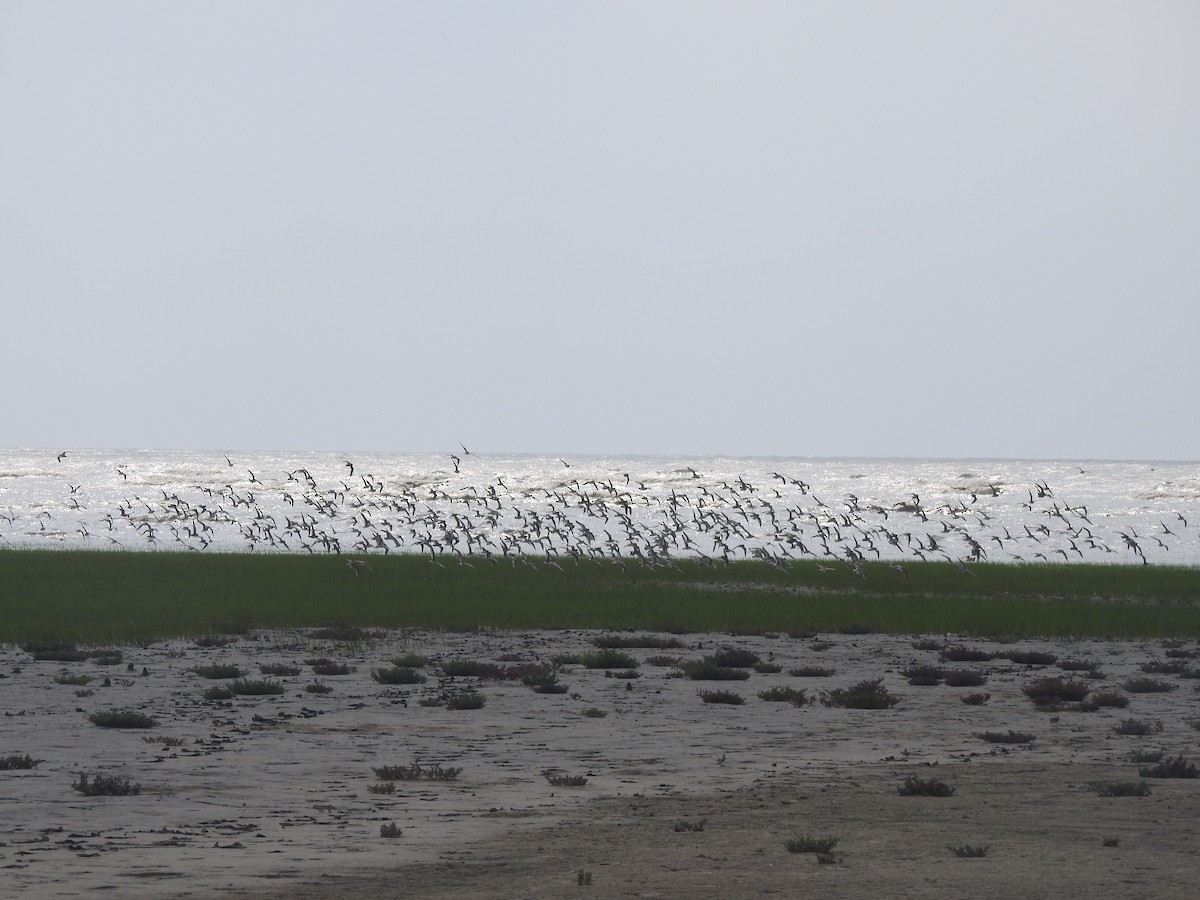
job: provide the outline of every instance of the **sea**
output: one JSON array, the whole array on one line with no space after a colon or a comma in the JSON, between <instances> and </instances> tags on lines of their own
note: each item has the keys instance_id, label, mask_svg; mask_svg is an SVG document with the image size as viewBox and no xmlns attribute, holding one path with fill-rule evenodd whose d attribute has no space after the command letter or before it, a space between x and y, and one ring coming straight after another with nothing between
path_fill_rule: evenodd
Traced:
<instances>
[{"instance_id":1,"label":"sea","mask_svg":"<svg viewBox=\"0 0 1200 900\"><path fill-rule=\"evenodd\" d=\"M690 558L708 562L757 559L783 568L800 558L858 569L869 563L944 560L967 566L987 563L1200 565L1200 462L1150 461L669 456L557 456L471 453L464 448L454 454L15 449L0 450L0 547L155 552L338 554L352 560L393 553L422 554L436 565L524 564L561 566L575 558L603 558L662 567Z\"/></svg>"}]
</instances>

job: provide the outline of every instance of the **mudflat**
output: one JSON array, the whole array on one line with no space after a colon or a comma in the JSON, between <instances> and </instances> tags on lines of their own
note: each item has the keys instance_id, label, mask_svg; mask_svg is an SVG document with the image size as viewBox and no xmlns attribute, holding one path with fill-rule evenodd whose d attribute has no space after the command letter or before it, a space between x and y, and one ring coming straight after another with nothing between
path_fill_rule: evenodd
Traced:
<instances>
[{"instance_id":1,"label":"mudflat","mask_svg":"<svg viewBox=\"0 0 1200 900\"><path fill-rule=\"evenodd\" d=\"M289 631L260 632L217 647L170 640L77 661L36 660L20 647L0 647L0 759L27 759L37 765L0 771L0 894L39 897L349 898L354 897L720 897L810 894L829 897L1192 897L1200 813L1200 778L1154 777L1156 751L1180 773L1200 755L1196 642L1043 640L1003 643L942 635L674 636L680 647L628 649L637 666L593 670L568 661L556 669L561 693L538 693L520 680L448 675L450 661L489 662L508 674L594 651L597 632L380 632L351 643ZM753 653L761 664L744 679L715 682L684 678L678 666L724 649ZM283 692L206 700L206 692L234 680L206 678L212 665L235 668L246 682L278 683ZM897 702L868 710L837 706L838 692L873 681ZM1087 695L1039 708L1027 693L1046 679L1059 679ZM76 789L81 775L127 780L138 793L88 797ZM157 723L147 728L101 728L88 717L113 710L137 712ZM386 684L372 675L409 654L424 683ZM478 710L425 705L472 690L486 698ZM797 837L837 838L827 854L788 851ZM904 795L905 781L954 789L948 796ZM316 675L311 661L323 658L349 669L344 675ZM703 692L735 693L743 703L704 702ZM1103 797L1105 786L1148 794Z\"/></svg>"}]
</instances>

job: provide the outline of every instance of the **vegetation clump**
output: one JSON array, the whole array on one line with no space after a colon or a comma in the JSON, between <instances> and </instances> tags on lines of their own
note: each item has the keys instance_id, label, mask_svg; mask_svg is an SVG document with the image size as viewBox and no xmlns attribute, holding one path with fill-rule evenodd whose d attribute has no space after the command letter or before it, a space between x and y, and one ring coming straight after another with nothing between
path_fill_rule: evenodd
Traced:
<instances>
[{"instance_id":1,"label":"vegetation clump","mask_svg":"<svg viewBox=\"0 0 1200 900\"><path fill-rule=\"evenodd\" d=\"M211 664L213 665L199 666L192 669L193 672L203 678L216 680L223 679L234 679L242 677L245 674L241 668L236 665L228 664Z\"/></svg>"},{"instance_id":2,"label":"vegetation clump","mask_svg":"<svg viewBox=\"0 0 1200 900\"><path fill-rule=\"evenodd\" d=\"M324 676L337 676L348 675L357 670L353 667L330 659L325 657L305 659L305 664L311 667L315 675Z\"/></svg>"},{"instance_id":3,"label":"vegetation clump","mask_svg":"<svg viewBox=\"0 0 1200 900\"><path fill-rule=\"evenodd\" d=\"M1163 728L1161 722L1147 722L1129 718L1112 728L1118 734L1128 736L1144 736L1161 732Z\"/></svg>"},{"instance_id":4,"label":"vegetation clump","mask_svg":"<svg viewBox=\"0 0 1200 900\"><path fill-rule=\"evenodd\" d=\"M1124 689L1132 693L1165 693L1177 689L1178 685L1163 680L1148 678L1135 678L1127 681L1123 684Z\"/></svg>"},{"instance_id":5,"label":"vegetation clump","mask_svg":"<svg viewBox=\"0 0 1200 900\"><path fill-rule=\"evenodd\" d=\"M452 710L475 710L480 709L486 704L486 698L484 694L474 691L464 691L462 692L448 695L443 698L445 708Z\"/></svg>"},{"instance_id":6,"label":"vegetation clump","mask_svg":"<svg viewBox=\"0 0 1200 900\"><path fill-rule=\"evenodd\" d=\"M427 680L426 676L411 668L395 666L387 669L372 669L371 676L375 681L382 684L397 685L425 684Z\"/></svg>"},{"instance_id":7,"label":"vegetation clump","mask_svg":"<svg viewBox=\"0 0 1200 900\"><path fill-rule=\"evenodd\" d=\"M1051 677L1039 679L1023 687L1022 691L1038 708L1060 708L1068 702L1078 702L1084 700L1090 690L1090 686L1087 682Z\"/></svg>"},{"instance_id":8,"label":"vegetation clump","mask_svg":"<svg viewBox=\"0 0 1200 900\"><path fill-rule=\"evenodd\" d=\"M687 820L681 819L675 821L673 825L673 831L676 833L691 833L704 831L706 823L706 819L701 819L694 822Z\"/></svg>"},{"instance_id":9,"label":"vegetation clump","mask_svg":"<svg viewBox=\"0 0 1200 900\"><path fill-rule=\"evenodd\" d=\"M973 845L963 844L961 845L948 845L948 849L958 858L981 858L987 855L989 847L986 845Z\"/></svg>"},{"instance_id":10,"label":"vegetation clump","mask_svg":"<svg viewBox=\"0 0 1200 900\"><path fill-rule=\"evenodd\" d=\"M285 691L285 687L282 682L267 679L253 680L243 678L233 682L228 686L235 695L249 696L282 695Z\"/></svg>"},{"instance_id":11,"label":"vegetation clump","mask_svg":"<svg viewBox=\"0 0 1200 900\"><path fill-rule=\"evenodd\" d=\"M53 676L53 680L56 684L79 686L86 686L92 679L90 676L84 675L63 674Z\"/></svg>"},{"instance_id":12,"label":"vegetation clump","mask_svg":"<svg viewBox=\"0 0 1200 900\"><path fill-rule=\"evenodd\" d=\"M30 755L11 754L4 757L0 757L0 771L17 770L26 770L35 768L42 760L32 758Z\"/></svg>"},{"instance_id":13,"label":"vegetation clump","mask_svg":"<svg viewBox=\"0 0 1200 900\"><path fill-rule=\"evenodd\" d=\"M1035 651L1010 650L1001 652L998 656L1009 660L1020 665L1039 666L1054 665L1058 659L1057 655L1049 652Z\"/></svg>"},{"instance_id":14,"label":"vegetation clump","mask_svg":"<svg viewBox=\"0 0 1200 900\"><path fill-rule=\"evenodd\" d=\"M1152 766L1139 767L1139 774L1143 777L1166 778L1181 778L1190 779L1200 776L1200 772L1194 764L1188 762L1183 756L1179 755L1175 757L1166 759Z\"/></svg>"},{"instance_id":15,"label":"vegetation clump","mask_svg":"<svg viewBox=\"0 0 1200 900\"><path fill-rule=\"evenodd\" d=\"M545 776L550 785L557 787L578 787L586 785L588 781L588 777L581 775L568 775L548 774Z\"/></svg>"},{"instance_id":16,"label":"vegetation clump","mask_svg":"<svg viewBox=\"0 0 1200 900\"><path fill-rule=\"evenodd\" d=\"M261 674L272 676L298 676L301 672L301 667L280 663L268 663L259 665Z\"/></svg>"},{"instance_id":17,"label":"vegetation clump","mask_svg":"<svg viewBox=\"0 0 1200 900\"><path fill-rule=\"evenodd\" d=\"M903 796L917 796L948 797L954 794L955 788L936 778L922 779L915 776L908 776L902 785L897 788L899 794Z\"/></svg>"},{"instance_id":18,"label":"vegetation clump","mask_svg":"<svg viewBox=\"0 0 1200 900\"><path fill-rule=\"evenodd\" d=\"M135 795L140 793L141 787L139 783L131 783L129 779L116 776L99 774L92 776L81 772L77 780L71 785L75 790L86 796L118 796Z\"/></svg>"},{"instance_id":19,"label":"vegetation clump","mask_svg":"<svg viewBox=\"0 0 1200 900\"><path fill-rule=\"evenodd\" d=\"M789 839L785 845L788 852L796 854L801 853L807 853L826 854L832 851L839 841L839 838L831 836L823 837L796 834L793 838Z\"/></svg>"},{"instance_id":20,"label":"vegetation clump","mask_svg":"<svg viewBox=\"0 0 1200 900\"><path fill-rule=\"evenodd\" d=\"M747 650L727 647L719 650L707 658L713 665L725 668L750 668L761 662L758 654Z\"/></svg>"},{"instance_id":21,"label":"vegetation clump","mask_svg":"<svg viewBox=\"0 0 1200 900\"><path fill-rule=\"evenodd\" d=\"M806 690L794 688L787 686L777 686L758 692L758 698L764 701L775 702L789 702L796 706L806 703Z\"/></svg>"},{"instance_id":22,"label":"vegetation clump","mask_svg":"<svg viewBox=\"0 0 1200 900\"><path fill-rule=\"evenodd\" d=\"M793 677L806 677L823 678L832 676L837 673L834 668L814 666L805 666L793 668L788 670L788 674Z\"/></svg>"},{"instance_id":23,"label":"vegetation clump","mask_svg":"<svg viewBox=\"0 0 1200 900\"><path fill-rule=\"evenodd\" d=\"M230 700L235 696L233 690L224 685L214 685L206 690L202 695L203 699L210 701L225 701Z\"/></svg>"},{"instance_id":24,"label":"vegetation clump","mask_svg":"<svg viewBox=\"0 0 1200 900\"><path fill-rule=\"evenodd\" d=\"M125 729L139 729L156 727L159 723L153 718L134 711L113 709L105 712L99 712L89 715L88 720L99 727Z\"/></svg>"},{"instance_id":25,"label":"vegetation clump","mask_svg":"<svg viewBox=\"0 0 1200 900\"><path fill-rule=\"evenodd\" d=\"M708 680L715 681L738 680L747 680L751 674L748 670L719 665L710 656L699 660L682 661L678 667L684 676L692 680Z\"/></svg>"},{"instance_id":26,"label":"vegetation clump","mask_svg":"<svg viewBox=\"0 0 1200 900\"><path fill-rule=\"evenodd\" d=\"M939 667L924 665L917 665L901 670L900 674L907 678L910 685L917 686L935 686L941 683L943 676L943 670Z\"/></svg>"},{"instance_id":27,"label":"vegetation clump","mask_svg":"<svg viewBox=\"0 0 1200 900\"><path fill-rule=\"evenodd\" d=\"M1096 782L1091 785L1098 795L1102 797L1121 797L1130 796L1141 797L1148 796L1151 792L1150 786L1145 782Z\"/></svg>"},{"instance_id":28,"label":"vegetation clump","mask_svg":"<svg viewBox=\"0 0 1200 900\"><path fill-rule=\"evenodd\" d=\"M639 663L637 659L629 654L609 649L611 650L600 650L582 654L579 659L580 664L589 669L633 669L638 667Z\"/></svg>"},{"instance_id":29,"label":"vegetation clump","mask_svg":"<svg viewBox=\"0 0 1200 900\"><path fill-rule=\"evenodd\" d=\"M602 649L680 649L684 647L683 643L674 637L666 638L644 634L637 634L633 635L612 635L598 636L592 640L593 645Z\"/></svg>"},{"instance_id":30,"label":"vegetation clump","mask_svg":"<svg viewBox=\"0 0 1200 900\"><path fill-rule=\"evenodd\" d=\"M373 771L378 779L382 781L407 781L426 780L443 782L456 780L463 770L462 767L443 767L439 764L424 767L417 763L405 766L393 766L373 767Z\"/></svg>"},{"instance_id":31,"label":"vegetation clump","mask_svg":"<svg viewBox=\"0 0 1200 900\"><path fill-rule=\"evenodd\" d=\"M983 662L993 660L995 656L994 652L958 645L943 648L939 654L941 661L960 662Z\"/></svg>"},{"instance_id":32,"label":"vegetation clump","mask_svg":"<svg viewBox=\"0 0 1200 900\"><path fill-rule=\"evenodd\" d=\"M381 838L394 839L402 836L402 830L395 822L391 822L380 826L380 834Z\"/></svg>"},{"instance_id":33,"label":"vegetation clump","mask_svg":"<svg viewBox=\"0 0 1200 900\"><path fill-rule=\"evenodd\" d=\"M828 707L834 707L856 709L880 709L889 708L899 703L901 698L888 692L883 686L883 678L861 681L849 688L835 690L822 694L821 703Z\"/></svg>"},{"instance_id":34,"label":"vegetation clump","mask_svg":"<svg viewBox=\"0 0 1200 900\"><path fill-rule=\"evenodd\" d=\"M991 697L990 693L971 693L960 697L961 702L968 705L980 706L986 704Z\"/></svg>"},{"instance_id":35,"label":"vegetation clump","mask_svg":"<svg viewBox=\"0 0 1200 900\"><path fill-rule=\"evenodd\" d=\"M732 705L742 705L745 698L733 691L708 690L698 693L704 703Z\"/></svg>"}]
</instances>

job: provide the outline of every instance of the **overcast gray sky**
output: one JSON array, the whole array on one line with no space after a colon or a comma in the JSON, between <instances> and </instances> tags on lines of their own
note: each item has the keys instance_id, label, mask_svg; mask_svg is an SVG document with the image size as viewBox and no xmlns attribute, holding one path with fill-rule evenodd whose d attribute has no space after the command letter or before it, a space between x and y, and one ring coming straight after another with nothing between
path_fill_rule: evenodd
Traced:
<instances>
[{"instance_id":1,"label":"overcast gray sky","mask_svg":"<svg viewBox=\"0 0 1200 900\"><path fill-rule=\"evenodd\" d=\"M4 354L0 446L319 450L516 452L1200 459L1200 4L1193 2L561 2L0 2L0 333Z\"/></svg>"}]
</instances>

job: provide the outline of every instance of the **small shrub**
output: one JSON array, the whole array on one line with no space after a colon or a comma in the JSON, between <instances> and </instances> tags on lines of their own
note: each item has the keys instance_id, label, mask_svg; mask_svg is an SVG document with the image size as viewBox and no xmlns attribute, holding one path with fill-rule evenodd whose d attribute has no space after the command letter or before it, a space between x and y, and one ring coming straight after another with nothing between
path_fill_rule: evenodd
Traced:
<instances>
[{"instance_id":1,"label":"small shrub","mask_svg":"<svg viewBox=\"0 0 1200 900\"><path fill-rule=\"evenodd\" d=\"M215 648L222 648L236 642L239 638L216 635L207 635L196 639L193 644L198 648L206 649Z\"/></svg>"},{"instance_id":2,"label":"small shrub","mask_svg":"<svg viewBox=\"0 0 1200 900\"><path fill-rule=\"evenodd\" d=\"M1008 659L1016 664L1036 666L1044 666L1056 664L1058 658L1056 654L1047 652L1010 650L1001 652L999 656Z\"/></svg>"},{"instance_id":3,"label":"small shrub","mask_svg":"<svg viewBox=\"0 0 1200 900\"><path fill-rule=\"evenodd\" d=\"M1095 694L1092 699L1095 704L1099 707L1114 708L1124 708L1128 706L1129 700L1125 695L1116 692L1108 691Z\"/></svg>"},{"instance_id":4,"label":"small shrub","mask_svg":"<svg viewBox=\"0 0 1200 900\"><path fill-rule=\"evenodd\" d=\"M250 680L242 678L230 683L229 687L235 695L250 696L281 695L286 691L282 682L266 680Z\"/></svg>"},{"instance_id":5,"label":"small shrub","mask_svg":"<svg viewBox=\"0 0 1200 900\"><path fill-rule=\"evenodd\" d=\"M1118 734L1129 736L1144 736L1161 732L1163 728L1161 722L1147 722L1136 720L1131 718L1122 721L1119 725L1114 726L1113 730Z\"/></svg>"},{"instance_id":6,"label":"small shrub","mask_svg":"<svg viewBox=\"0 0 1200 900\"><path fill-rule=\"evenodd\" d=\"M971 693L960 697L961 702L967 705L971 705L980 706L986 704L991 697L990 693Z\"/></svg>"},{"instance_id":7,"label":"small shrub","mask_svg":"<svg viewBox=\"0 0 1200 900\"><path fill-rule=\"evenodd\" d=\"M444 697L438 697L432 697L422 698L418 700L418 705L422 707L429 708L441 707L445 705Z\"/></svg>"},{"instance_id":8,"label":"small shrub","mask_svg":"<svg viewBox=\"0 0 1200 900\"><path fill-rule=\"evenodd\" d=\"M381 838L394 839L402 836L402 830L394 821L380 826L380 834Z\"/></svg>"},{"instance_id":9,"label":"small shrub","mask_svg":"<svg viewBox=\"0 0 1200 900\"><path fill-rule=\"evenodd\" d=\"M576 871L576 880L578 885L581 886L589 885L592 883L593 875L591 871L580 869Z\"/></svg>"},{"instance_id":10,"label":"small shrub","mask_svg":"<svg viewBox=\"0 0 1200 900\"><path fill-rule=\"evenodd\" d=\"M1175 690L1178 686L1177 684L1156 679L1144 678L1137 678L1126 681L1123 685L1124 689L1132 693L1163 693Z\"/></svg>"},{"instance_id":11,"label":"small shrub","mask_svg":"<svg viewBox=\"0 0 1200 900\"><path fill-rule=\"evenodd\" d=\"M1183 756L1179 755L1175 757L1166 759L1153 766L1144 766L1139 768L1139 774L1143 777L1166 778L1197 778L1200 774L1195 765L1188 762Z\"/></svg>"},{"instance_id":12,"label":"small shrub","mask_svg":"<svg viewBox=\"0 0 1200 900\"><path fill-rule=\"evenodd\" d=\"M311 667L315 675L324 676L338 676L351 674L356 671L355 667L329 659L325 657L306 659L305 664Z\"/></svg>"},{"instance_id":13,"label":"small shrub","mask_svg":"<svg viewBox=\"0 0 1200 900\"><path fill-rule=\"evenodd\" d=\"M551 664L557 668L566 665L579 665L581 656L578 654L569 654L561 653L551 655L550 660Z\"/></svg>"},{"instance_id":14,"label":"small shrub","mask_svg":"<svg viewBox=\"0 0 1200 900\"><path fill-rule=\"evenodd\" d=\"M421 668L429 665L429 659L421 654L413 652L409 652L391 658L390 662L396 667L405 668Z\"/></svg>"},{"instance_id":15,"label":"small shrub","mask_svg":"<svg viewBox=\"0 0 1200 900\"><path fill-rule=\"evenodd\" d=\"M317 694L326 694L331 692L332 688L318 679L304 686L304 690L308 693Z\"/></svg>"},{"instance_id":16,"label":"small shrub","mask_svg":"<svg viewBox=\"0 0 1200 900\"><path fill-rule=\"evenodd\" d=\"M242 669L235 665L231 665L213 664L214 665L201 666L191 669L196 674L207 679L234 679L242 677L244 673Z\"/></svg>"},{"instance_id":17,"label":"small shrub","mask_svg":"<svg viewBox=\"0 0 1200 900\"><path fill-rule=\"evenodd\" d=\"M72 785L75 790L86 796L123 796L140 794L141 784L131 783L129 779L116 776L98 774L90 777L85 773L81 773L78 778Z\"/></svg>"},{"instance_id":18,"label":"small shrub","mask_svg":"<svg viewBox=\"0 0 1200 900\"><path fill-rule=\"evenodd\" d=\"M750 676L750 672L744 669L733 668L717 665L707 657L701 660L685 661L679 664L680 671L688 678L692 680L709 680L713 681L736 680L747 680Z\"/></svg>"},{"instance_id":19,"label":"small shrub","mask_svg":"<svg viewBox=\"0 0 1200 900\"><path fill-rule=\"evenodd\" d=\"M207 689L203 694L203 699L211 701L223 701L233 699L234 693L229 687L221 685L216 685Z\"/></svg>"},{"instance_id":20,"label":"small shrub","mask_svg":"<svg viewBox=\"0 0 1200 900\"><path fill-rule=\"evenodd\" d=\"M585 709L581 712L582 716L590 718L603 718L607 716L607 711L592 707Z\"/></svg>"},{"instance_id":21,"label":"small shrub","mask_svg":"<svg viewBox=\"0 0 1200 900\"><path fill-rule=\"evenodd\" d=\"M806 690L785 686L779 686L760 691L757 695L761 700L771 702L788 702L798 705L804 703L806 699Z\"/></svg>"},{"instance_id":22,"label":"small shrub","mask_svg":"<svg viewBox=\"0 0 1200 900\"><path fill-rule=\"evenodd\" d=\"M58 684L66 685L81 686L87 685L92 679L89 675L73 675L67 674L53 676L53 681Z\"/></svg>"},{"instance_id":23,"label":"small shrub","mask_svg":"<svg viewBox=\"0 0 1200 900\"><path fill-rule=\"evenodd\" d=\"M447 709L454 710L475 710L480 709L486 704L486 698L484 694L474 691L465 691L460 693L448 695L444 698L444 704Z\"/></svg>"},{"instance_id":24,"label":"small shrub","mask_svg":"<svg viewBox=\"0 0 1200 900\"><path fill-rule=\"evenodd\" d=\"M1015 744L1031 743L1036 737L1031 733L1019 732L1010 729L1007 733L997 732L991 732L973 733L974 737L981 739L990 743Z\"/></svg>"},{"instance_id":25,"label":"small shrub","mask_svg":"<svg viewBox=\"0 0 1200 900\"><path fill-rule=\"evenodd\" d=\"M124 659L120 651L94 651L89 654L94 664L105 666L112 666L120 664Z\"/></svg>"},{"instance_id":26,"label":"small shrub","mask_svg":"<svg viewBox=\"0 0 1200 900\"><path fill-rule=\"evenodd\" d=\"M788 675L795 677L814 677L819 678L830 677L836 673L836 669L825 667L807 666L788 669Z\"/></svg>"},{"instance_id":27,"label":"small shrub","mask_svg":"<svg viewBox=\"0 0 1200 900\"><path fill-rule=\"evenodd\" d=\"M708 703L734 705L740 705L744 703L744 698L736 692L711 690L712 691L701 691L699 695L704 703Z\"/></svg>"},{"instance_id":28,"label":"small shrub","mask_svg":"<svg viewBox=\"0 0 1200 900\"><path fill-rule=\"evenodd\" d=\"M902 785L897 788L899 794L903 796L917 796L948 797L954 794L955 788L936 778L922 779L915 776L908 776Z\"/></svg>"},{"instance_id":29,"label":"small shrub","mask_svg":"<svg viewBox=\"0 0 1200 900\"><path fill-rule=\"evenodd\" d=\"M837 845L839 838L830 836L821 838L813 836L796 834L793 838L788 840L785 845L788 852L793 853L808 853L827 854Z\"/></svg>"},{"instance_id":30,"label":"small shrub","mask_svg":"<svg viewBox=\"0 0 1200 900\"><path fill-rule=\"evenodd\" d=\"M1105 836L1102 840L1104 847L1113 848L1119 847L1119 838L1112 836Z\"/></svg>"},{"instance_id":31,"label":"small shrub","mask_svg":"<svg viewBox=\"0 0 1200 900\"><path fill-rule=\"evenodd\" d=\"M463 770L459 767L443 767L439 764L426 767L414 763L407 766L393 766L373 767L373 771L378 779L382 781L413 781L417 780L448 781L456 780Z\"/></svg>"},{"instance_id":32,"label":"small shrub","mask_svg":"<svg viewBox=\"0 0 1200 900\"><path fill-rule=\"evenodd\" d=\"M95 725L106 728L133 729L139 729L156 727L159 723L154 719L141 713L128 710L118 710L114 709L106 712L93 713L87 718Z\"/></svg>"},{"instance_id":33,"label":"small shrub","mask_svg":"<svg viewBox=\"0 0 1200 900\"><path fill-rule=\"evenodd\" d=\"M920 665L901 670L900 674L907 678L910 685L919 686L934 686L940 684L944 673L941 668L932 666Z\"/></svg>"},{"instance_id":34,"label":"small shrub","mask_svg":"<svg viewBox=\"0 0 1200 900\"><path fill-rule=\"evenodd\" d=\"M656 655L647 658L644 662L648 665L656 667L678 667L680 663L680 658L676 657L661 655Z\"/></svg>"},{"instance_id":35,"label":"small shrub","mask_svg":"<svg viewBox=\"0 0 1200 900\"><path fill-rule=\"evenodd\" d=\"M1060 669L1066 671L1092 671L1097 669L1097 665L1094 661L1085 659L1067 659L1058 661L1057 666Z\"/></svg>"},{"instance_id":36,"label":"small shrub","mask_svg":"<svg viewBox=\"0 0 1200 900\"><path fill-rule=\"evenodd\" d=\"M949 845L948 848L957 858L981 858L987 855L989 847L986 845L964 845Z\"/></svg>"},{"instance_id":37,"label":"small shrub","mask_svg":"<svg viewBox=\"0 0 1200 900\"><path fill-rule=\"evenodd\" d=\"M639 661L632 655L615 650L598 650L593 652L585 653L580 656L579 664L589 669L633 669L638 667Z\"/></svg>"},{"instance_id":38,"label":"small shrub","mask_svg":"<svg viewBox=\"0 0 1200 900\"><path fill-rule=\"evenodd\" d=\"M946 685L952 687L971 687L984 685L988 680L986 675L972 670L946 670L943 676Z\"/></svg>"},{"instance_id":39,"label":"small shrub","mask_svg":"<svg viewBox=\"0 0 1200 900\"><path fill-rule=\"evenodd\" d=\"M33 643L22 645L22 649L33 656L35 661L78 662L86 660L90 655L88 651L80 650L73 644L48 642L50 643Z\"/></svg>"},{"instance_id":40,"label":"small shrub","mask_svg":"<svg viewBox=\"0 0 1200 900\"><path fill-rule=\"evenodd\" d=\"M675 821L673 825L673 831L676 833L691 833L704 831L706 819L701 819L697 821L693 822L681 819Z\"/></svg>"},{"instance_id":41,"label":"small shrub","mask_svg":"<svg viewBox=\"0 0 1200 900\"><path fill-rule=\"evenodd\" d=\"M995 654L991 652L959 645L943 648L939 654L941 661L962 662L980 662L989 661L995 658Z\"/></svg>"},{"instance_id":42,"label":"small shrub","mask_svg":"<svg viewBox=\"0 0 1200 900\"><path fill-rule=\"evenodd\" d=\"M760 663L759 655L751 651L734 648L723 648L706 658L714 665L725 668L748 668Z\"/></svg>"},{"instance_id":43,"label":"small shrub","mask_svg":"<svg viewBox=\"0 0 1200 900\"><path fill-rule=\"evenodd\" d=\"M782 671L782 666L775 663L765 662L761 662L751 666L756 673L763 674L776 674Z\"/></svg>"},{"instance_id":44,"label":"small shrub","mask_svg":"<svg viewBox=\"0 0 1200 900\"><path fill-rule=\"evenodd\" d=\"M822 695L821 701L824 706L857 709L881 709L893 706L900 702L900 698L889 693L882 685L883 678L872 680L864 680L847 689L837 689Z\"/></svg>"},{"instance_id":45,"label":"small shrub","mask_svg":"<svg viewBox=\"0 0 1200 900\"><path fill-rule=\"evenodd\" d=\"M1060 706L1068 702L1075 702L1082 701L1090 691L1090 686L1087 682L1070 680L1065 680L1061 678L1042 678L1024 686L1021 691L1037 706L1042 707Z\"/></svg>"},{"instance_id":46,"label":"small shrub","mask_svg":"<svg viewBox=\"0 0 1200 900\"><path fill-rule=\"evenodd\" d=\"M546 683L542 684L537 684L531 687L534 693L542 694L559 695L567 693L569 689L567 685L558 683Z\"/></svg>"},{"instance_id":47,"label":"small shrub","mask_svg":"<svg viewBox=\"0 0 1200 900\"><path fill-rule=\"evenodd\" d=\"M555 787L577 787L586 785L588 781L587 776L577 775L559 775L547 774L545 777L550 784Z\"/></svg>"},{"instance_id":48,"label":"small shrub","mask_svg":"<svg viewBox=\"0 0 1200 900\"><path fill-rule=\"evenodd\" d=\"M172 748L181 746L185 743L185 739L163 735L161 736L146 736L142 738L144 742L150 744L157 744L165 747Z\"/></svg>"},{"instance_id":49,"label":"small shrub","mask_svg":"<svg viewBox=\"0 0 1200 900\"><path fill-rule=\"evenodd\" d=\"M1156 763L1161 761L1165 755L1165 750L1138 750L1134 749L1129 755L1130 760L1135 763Z\"/></svg>"},{"instance_id":50,"label":"small shrub","mask_svg":"<svg viewBox=\"0 0 1200 900\"><path fill-rule=\"evenodd\" d=\"M1145 782L1096 782L1091 785L1100 797L1115 797L1134 796L1139 797L1148 796L1151 792L1150 786Z\"/></svg>"},{"instance_id":51,"label":"small shrub","mask_svg":"<svg viewBox=\"0 0 1200 900\"><path fill-rule=\"evenodd\" d=\"M301 668L296 666L278 663L272 664L260 664L260 670L261 674L275 676L298 676L301 672Z\"/></svg>"},{"instance_id":52,"label":"small shrub","mask_svg":"<svg viewBox=\"0 0 1200 900\"><path fill-rule=\"evenodd\" d=\"M1187 660L1177 658L1168 661L1155 660L1139 664L1139 668L1143 673L1150 674L1179 674L1185 671L1188 667Z\"/></svg>"},{"instance_id":53,"label":"small shrub","mask_svg":"<svg viewBox=\"0 0 1200 900\"><path fill-rule=\"evenodd\" d=\"M378 784L372 784L367 786L368 792L381 795L390 795L395 793L395 782L385 782Z\"/></svg>"},{"instance_id":54,"label":"small shrub","mask_svg":"<svg viewBox=\"0 0 1200 900\"><path fill-rule=\"evenodd\" d=\"M42 760L35 759L28 755L20 755L15 754L4 757L0 757L0 771L17 770L26 770L35 768Z\"/></svg>"},{"instance_id":55,"label":"small shrub","mask_svg":"<svg viewBox=\"0 0 1200 900\"><path fill-rule=\"evenodd\" d=\"M925 651L940 651L944 645L941 641L930 639L922 639L912 643L914 649Z\"/></svg>"},{"instance_id":56,"label":"small shrub","mask_svg":"<svg viewBox=\"0 0 1200 900\"><path fill-rule=\"evenodd\" d=\"M676 638L666 638L650 635L609 635L594 638L592 642L594 646L603 649L678 649L685 647L683 643Z\"/></svg>"},{"instance_id":57,"label":"small shrub","mask_svg":"<svg viewBox=\"0 0 1200 900\"><path fill-rule=\"evenodd\" d=\"M641 677L641 673L634 669L625 669L627 670L605 671L605 677L618 679L633 680Z\"/></svg>"},{"instance_id":58,"label":"small shrub","mask_svg":"<svg viewBox=\"0 0 1200 900\"><path fill-rule=\"evenodd\" d=\"M427 682L427 677L410 668L396 666L388 669L372 669L371 676L375 681L382 684L401 685L423 684Z\"/></svg>"}]
</instances>

